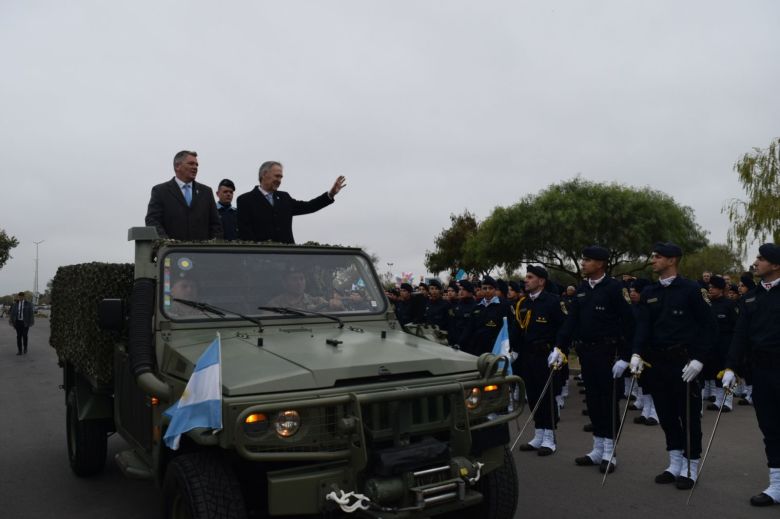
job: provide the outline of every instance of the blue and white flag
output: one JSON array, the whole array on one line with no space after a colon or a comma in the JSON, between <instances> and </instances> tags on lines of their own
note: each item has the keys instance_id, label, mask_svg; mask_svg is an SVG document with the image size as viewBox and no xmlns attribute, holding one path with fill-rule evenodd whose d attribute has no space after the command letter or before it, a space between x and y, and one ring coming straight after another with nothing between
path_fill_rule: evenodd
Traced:
<instances>
[{"instance_id":1,"label":"blue and white flag","mask_svg":"<svg viewBox=\"0 0 780 519\"><path fill-rule=\"evenodd\" d=\"M164 436L164 440L167 446L174 450L178 450L181 434L196 428L209 428L217 430L222 429L221 352L221 342L219 332L217 337L200 357L180 399L163 413L172 419Z\"/></svg>"},{"instance_id":2,"label":"blue and white flag","mask_svg":"<svg viewBox=\"0 0 780 519\"><path fill-rule=\"evenodd\" d=\"M508 322L506 316L503 319L503 325L496 339L492 352L493 354L506 357L508 364L508 374L512 375L512 368L511 363L512 357L510 351L510 344L508 332Z\"/></svg>"},{"instance_id":3,"label":"blue and white flag","mask_svg":"<svg viewBox=\"0 0 780 519\"><path fill-rule=\"evenodd\" d=\"M456 281L460 281L466 278L467 277L467 273L462 269L459 269L457 272L455 277Z\"/></svg>"}]
</instances>

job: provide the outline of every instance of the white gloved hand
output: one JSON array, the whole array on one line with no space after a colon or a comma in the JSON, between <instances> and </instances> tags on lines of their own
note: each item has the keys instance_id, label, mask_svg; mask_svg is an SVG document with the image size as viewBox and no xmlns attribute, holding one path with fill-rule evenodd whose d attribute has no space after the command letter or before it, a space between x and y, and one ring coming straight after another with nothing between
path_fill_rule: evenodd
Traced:
<instances>
[{"instance_id":1,"label":"white gloved hand","mask_svg":"<svg viewBox=\"0 0 780 519\"><path fill-rule=\"evenodd\" d=\"M734 372L730 369L726 369L723 373L722 380L722 387L728 389L732 389L736 384L736 376Z\"/></svg>"},{"instance_id":2,"label":"white gloved hand","mask_svg":"<svg viewBox=\"0 0 780 519\"><path fill-rule=\"evenodd\" d=\"M565 361L565 356L561 350L557 347L555 347L548 356L547 362L549 367L556 369L560 369L563 365Z\"/></svg>"},{"instance_id":3,"label":"white gloved hand","mask_svg":"<svg viewBox=\"0 0 780 519\"><path fill-rule=\"evenodd\" d=\"M625 371L629 366L629 363L619 358L613 365L612 369L613 379L617 379L622 377Z\"/></svg>"},{"instance_id":4,"label":"white gloved hand","mask_svg":"<svg viewBox=\"0 0 780 519\"><path fill-rule=\"evenodd\" d=\"M510 353L512 362L516 361L519 357L519 355L517 352L513 351L511 352Z\"/></svg>"},{"instance_id":5,"label":"white gloved hand","mask_svg":"<svg viewBox=\"0 0 780 519\"><path fill-rule=\"evenodd\" d=\"M686 364L682 371L682 380L688 383L694 380L699 374L702 371L703 365L700 361L693 359Z\"/></svg>"},{"instance_id":6,"label":"white gloved hand","mask_svg":"<svg viewBox=\"0 0 780 519\"><path fill-rule=\"evenodd\" d=\"M642 372L644 368L644 362L642 358L637 354L633 354L630 360L630 371L632 375L639 376Z\"/></svg>"}]
</instances>

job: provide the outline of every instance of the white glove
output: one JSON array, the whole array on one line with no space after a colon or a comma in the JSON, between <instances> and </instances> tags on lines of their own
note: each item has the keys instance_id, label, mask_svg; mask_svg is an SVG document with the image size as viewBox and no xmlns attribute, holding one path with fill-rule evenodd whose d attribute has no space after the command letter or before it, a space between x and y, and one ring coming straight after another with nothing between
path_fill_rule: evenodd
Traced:
<instances>
[{"instance_id":1,"label":"white glove","mask_svg":"<svg viewBox=\"0 0 780 519\"><path fill-rule=\"evenodd\" d=\"M556 369L560 369L563 365L565 361L565 356L559 348L555 347L551 352L548 357L547 361L549 367Z\"/></svg>"},{"instance_id":2,"label":"white glove","mask_svg":"<svg viewBox=\"0 0 780 519\"><path fill-rule=\"evenodd\" d=\"M613 379L617 379L622 377L625 371L629 366L629 363L619 358L613 365L612 369Z\"/></svg>"},{"instance_id":3,"label":"white glove","mask_svg":"<svg viewBox=\"0 0 780 519\"><path fill-rule=\"evenodd\" d=\"M630 360L630 371L632 375L639 376L642 372L644 368L644 362L642 358L637 354L633 354Z\"/></svg>"},{"instance_id":4,"label":"white glove","mask_svg":"<svg viewBox=\"0 0 780 519\"><path fill-rule=\"evenodd\" d=\"M519 357L519 355L517 352L513 351L511 352L510 353L512 362L516 361Z\"/></svg>"},{"instance_id":5,"label":"white glove","mask_svg":"<svg viewBox=\"0 0 780 519\"><path fill-rule=\"evenodd\" d=\"M682 380L688 383L694 380L699 374L702 371L703 365L700 361L694 359L689 362L685 366L682 371Z\"/></svg>"},{"instance_id":6,"label":"white glove","mask_svg":"<svg viewBox=\"0 0 780 519\"><path fill-rule=\"evenodd\" d=\"M736 383L736 376L734 372L730 369L726 369L723 374L722 379L722 387L728 389L733 388Z\"/></svg>"}]
</instances>

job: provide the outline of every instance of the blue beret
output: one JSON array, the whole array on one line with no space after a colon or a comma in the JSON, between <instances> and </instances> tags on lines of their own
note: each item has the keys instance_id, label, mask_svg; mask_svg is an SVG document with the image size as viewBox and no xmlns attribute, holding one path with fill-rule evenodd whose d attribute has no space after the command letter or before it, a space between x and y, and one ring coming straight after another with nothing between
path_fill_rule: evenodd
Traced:
<instances>
[{"instance_id":1,"label":"blue beret","mask_svg":"<svg viewBox=\"0 0 780 519\"><path fill-rule=\"evenodd\" d=\"M710 279L710 285L718 289L725 290L727 284L724 278L720 276L712 276Z\"/></svg>"},{"instance_id":2,"label":"blue beret","mask_svg":"<svg viewBox=\"0 0 780 519\"><path fill-rule=\"evenodd\" d=\"M538 277L545 279L548 279L549 276L547 271L544 267L540 266L532 265L527 266L527 272L531 273Z\"/></svg>"},{"instance_id":3,"label":"blue beret","mask_svg":"<svg viewBox=\"0 0 780 519\"><path fill-rule=\"evenodd\" d=\"M670 258L675 257L682 257L683 253L682 249L677 245L671 242L657 242L653 247L652 251L662 256Z\"/></svg>"},{"instance_id":4,"label":"blue beret","mask_svg":"<svg viewBox=\"0 0 780 519\"><path fill-rule=\"evenodd\" d=\"M779 247L772 243L765 243L759 247L759 255L761 256L766 260L773 264L780 265L780 247Z\"/></svg>"},{"instance_id":5,"label":"blue beret","mask_svg":"<svg viewBox=\"0 0 780 519\"><path fill-rule=\"evenodd\" d=\"M232 180L228 179L224 179L219 182L218 187L218 188L223 186L231 189L235 191L235 185Z\"/></svg>"},{"instance_id":6,"label":"blue beret","mask_svg":"<svg viewBox=\"0 0 780 519\"><path fill-rule=\"evenodd\" d=\"M470 281L466 280L461 280L459 283L461 288L472 294L474 294L475 293L474 286Z\"/></svg>"},{"instance_id":7,"label":"blue beret","mask_svg":"<svg viewBox=\"0 0 780 519\"><path fill-rule=\"evenodd\" d=\"M582 256L593 260L604 261L608 261L609 257L609 251L602 247L596 245L587 247L582 250Z\"/></svg>"}]
</instances>

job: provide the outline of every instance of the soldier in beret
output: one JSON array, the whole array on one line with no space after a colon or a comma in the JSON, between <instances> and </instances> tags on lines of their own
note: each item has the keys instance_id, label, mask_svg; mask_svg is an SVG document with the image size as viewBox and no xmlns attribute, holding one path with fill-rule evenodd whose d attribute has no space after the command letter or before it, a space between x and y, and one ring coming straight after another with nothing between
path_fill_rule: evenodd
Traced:
<instances>
[{"instance_id":1,"label":"soldier in beret","mask_svg":"<svg viewBox=\"0 0 780 519\"><path fill-rule=\"evenodd\" d=\"M424 319L426 324L437 326L439 330L446 331L448 324L448 313L449 305L442 297L442 285L440 281L434 279L429 283L428 290L428 298L425 310Z\"/></svg>"},{"instance_id":2,"label":"soldier in beret","mask_svg":"<svg viewBox=\"0 0 780 519\"><path fill-rule=\"evenodd\" d=\"M750 503L755 506L767 506L780 503L780 379L777 375L780 364L780 322L778 310L780 306L780 247L771 243L765 243L759 249L759 254L754 264L755 272L761 279L761 284L747 292L740 302L739 314L722 381L724 388L732 388L736 381L735 370L746 353L750 348L753 374L753 389L752 396L759 427L764 435L765 450L769 468L769 486L762 492L750 498Z\"/></svg>"},{"instance_id":3,"label":"soldier in beret","mask_svg":"<svg viewBox=\"0 0 780 519\"><path fill-rule=\"evenodd\" d=\"M400 283L398 299L395 304L395 310L396 318L402 326L414 322L414 318L412 304L412 296L414 292L412 286L408 283Z\"/></svg>"},{"instance_id":4,"label":"soldier in beret","mask_svg":"<svg viewBox=\"0 0 780 519\"><path fill-rule=\"evenodd\" d=\"M732 338L738 315L735 302L726 297L726 281L720 276L714 275L710 277L709 296L711 304L711 310L716 319L718 326L716 343L711 353L710 362L706 363L703 375L705 382L713 381L715 401L706 406L710 410L718 410L723 402L723 412L731 412L733 405L733 394L726 395L723 388L716 384L717 375L725 366L725 361Z\"/></svg>"},{"instance_id":5,"label":"soldier in beret","mask_svg":"<svg viewBox=\"0 0 780 519\"><path fill-rule=\"evenodd\" d=\"M634 404L636 408L642 410L641 415L634 418L633 423L650 426L657 426L659 423L657 414L652 396L645 391L643 385L641 377L634 383L640 387L637 393L637 399ZM645 278L633 278L630 285L629 292L630 303L635 319L638 313L638 304L640 300L640 294L645 287L651 284L651 281Z\"/></svg>"},{"instance_id":6,"label":"soldier in beret","mask_svg":"<svg viewBox=\"0 0 780 519\"><path fill-rule=\"evenodd\" d=\"M509 281L508 284L507 301L512 307L518 301L520 297L523 293L522 287L520 283L516 281Z\"/></svg>"},{"instance_id":7,"label":"soldier in beret","mask_svg":"<svg viewBox=\"0 0 780 519\"><path fill-rule=\"evenodd\" d=\"M474 296L475 289L472 283L466 279L459 282L459 296L456 304L450 311L448 334L448 341L451 346L459 345L463 343L463 335L466 329L472 313L477 303Z\"/></svg>"},{"instance_id":8,"label":"soldier in beret","mask_svg":"<svg viewBox=\"0 0 780 519\"><path fill-rule=\"evenodd\" d=\"M483 296L472 311L470 318L460 339L461 341L459 345L462 350L477 356L483 353L492 351L496 339L503 325L503 320L507 315L507 306L501 302L496 293L496 281L487 275L481 282L481 292Z\"/></svg>"},{"instance_id":9,"label":"soldier in beret","mask_svg":"<svg viewBox=\"0 0 780 519\"><path fill-rule=\"evenodd\" d=\"M708 358L714 342L715 320L697 282L686 279L678 274L679 261L683 253L680 247L672 243L658 243L653 246L651 257L652 270L660 277L658 281L645 288L641 294L630 367L632 375L641 376L645 390L652 395L666 439L666 448L669 454L669 466L654 481L660 484L674 483L678 489L690 489L697 478L701 451L701 392L697 379L703 368L703 360Z\"/></svg>"},{"instance_id":10,"label":"soldier in beret","mask_svg":"<svg viewBox=\"0 0 780 519\"><path fill-rule=\"evenodd\" d=\"M619 419L617 400L613 395L616 379L621 379L630 359L629 342L633 335L634 319L630 304L624 297L622 283L606 275L610 251L600 246L589 246L582 251L581 270L585 278L576 289L576 294L572 299L567 318L557 335L557 344L566 351L575 338L586 389L586 403L593 426L593 447L589 453L574 460L576 464L582 466L598 465L602 473L615 470L616 461L613 457L614 439Z\"/></svg>"},{"instance_id":11,"label":"soldier in beret","mask_svg":"<svg viewBox=\"0 0 780 519\"><path fill-rule=\"evenodd\" d=\"M545 289L549 275L544 267L531 265L527 269L525 280L525 291L527 295L521 298L515 306L510 327L510 341L513 350L519 354L518 365L520 374L526 383L526 392L529 405L532 409L540 399L542 400L534 417L535 427L534 439L520 446L521 451L536 451L540 457L552 454L556 449L555 435L554 430L559 418L557 405L549 404L562 387L561 372L557 371L549 388L542 394L543 389L552 369L560 370L566 360L565 353L555 345L557 333L565 318L558 295Z\"/></svg>"}]
</instances>

